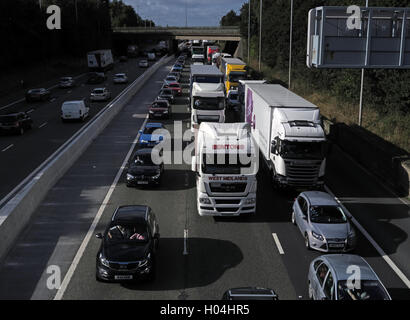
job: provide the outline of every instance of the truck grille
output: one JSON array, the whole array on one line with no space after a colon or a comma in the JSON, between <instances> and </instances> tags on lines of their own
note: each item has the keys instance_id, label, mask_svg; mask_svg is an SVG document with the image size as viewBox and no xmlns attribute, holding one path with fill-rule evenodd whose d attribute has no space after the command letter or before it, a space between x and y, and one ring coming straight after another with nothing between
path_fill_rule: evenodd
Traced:
<instances>
[{"instance_id":1,"label":"truck grille","mask_svg":"<svg viewBox=\"0 0 410 320\"><path fill-rule=\"evenodd\" d=\"M241 200L239 199L231 200L233 199L215 199L215 203L218 205L239 205Z\"/></svg>"},{"instance_id":2,"label":"truck grille","mask_svg":"<svg viewBox=\"0 0 410 320\"><path fill-rule=\"evenodd\" d=\"M310 163L295 161L291 161L287 160L289 161L285 161L286 167L286 172L288 180L289 185L302 186L309 186L317 184L320 170L321 162L313 162L315 163L309 162Z\"/></svg>"},{"instance_id":3,"label":"truck grille","mask_svg":"<svg viewBox=\"0 0 410 320\"><path fill-rule=\"evenodd\" d=\"M210 183L210 189L212 193L244 193L246 189L247 184L245 183Z\"/></svg>"},{"instance_id":4,"label":"truck grille","mask_svg":"<svg viewBox=\"0 0 410 320\"><path fill-rule=\"evenodd\" d=\"M219 116L197 116L198 124L199 124L203 122L219 122Z\"/></svg>"}]
</instances>

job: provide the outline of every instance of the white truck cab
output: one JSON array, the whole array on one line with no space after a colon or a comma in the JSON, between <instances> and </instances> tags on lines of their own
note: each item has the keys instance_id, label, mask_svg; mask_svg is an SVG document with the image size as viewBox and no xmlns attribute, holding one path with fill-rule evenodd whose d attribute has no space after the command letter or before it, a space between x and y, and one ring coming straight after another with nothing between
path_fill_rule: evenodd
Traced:
<instances>
[{"instance_id":1,"label":"white truck cab","mask_svg":"<svg viewBox=\"0 0 410 320\"><path fill-rule=\"evenodd\" d=\"M202 122L216 122L221 123L225 122L225 88L223 79L223 75L215 66L205 65L191 65L190 86L190 98L191 120L191 131L194 132Z\"/></svg>"},{"instance_id":2,"label":"white truck cab","mask_svg":"<svg viewBox=\"0 0 410 320\"><path fill-rule=\"evenodd\" d=\"M256 212L257 173L259 160L249 125L245 123L202 123L196 133L195 146L195 154L192 160L192 171L196 172L197 176L196 182L197 186L197 203L199 216L238 216L244 214L252 214Z\"/></svg>"}]
</instances>

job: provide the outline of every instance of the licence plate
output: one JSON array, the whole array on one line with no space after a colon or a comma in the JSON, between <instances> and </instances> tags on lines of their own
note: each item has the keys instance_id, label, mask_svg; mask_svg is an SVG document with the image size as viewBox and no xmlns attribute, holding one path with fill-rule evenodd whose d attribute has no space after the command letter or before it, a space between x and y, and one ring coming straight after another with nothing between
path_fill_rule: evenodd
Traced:
<instances>
[{"instance_id":1,"label":"licence plate","mask_svg":"<svg viewBox=\"0 0 410 320\"><path fill-rule=\"evenodd\" d=\"M149 184L148 183L148 181L139 181L136 183L143 185Z\"/></svg>"},{"instance_id":2,"label":"licence plate","mask_svg":"<svg viewBox=\"0 0 410 320\"><path fill-rule=\"evenodd\" d=\"M344 248L345 245L343 244L329 244L329 248Z\"/></svg>"},{"instance_id":3,"label":"licence plate","mask_svg":"<svg viewBox=\"0 0 410 320\"><path fill-rule=\"evenodd\" d=\"M132 280L133 278L133 276L131 275L116 275L115 278L115 280Z\"/></svg>"}]
</instances>

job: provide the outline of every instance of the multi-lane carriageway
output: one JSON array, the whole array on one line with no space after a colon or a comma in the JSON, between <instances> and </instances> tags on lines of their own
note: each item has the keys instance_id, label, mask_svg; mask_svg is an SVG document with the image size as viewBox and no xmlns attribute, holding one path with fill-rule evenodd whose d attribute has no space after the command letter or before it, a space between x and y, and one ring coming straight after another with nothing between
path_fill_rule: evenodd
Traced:
<instances>
[{"instance_id":1,"label":"multi-lane carriageway","mask_svg":"<svg viewBox=\"0 0 410 320\"><path fill-rule=\"evenodd\" d=\"M147 106L156 96L163 80L170 69L170 64L159 69L151 79L50 191L2 264L0 272L0 299L220 299L224 291L231 287L260 286L273 288L281 299L307 299L307 273L309 263L320 254L305 249L302 236L290 221L291 206L296 193L275 191L262 170L258 177L258 211L254 217L223 218L201 217L196 212L195 177L188 165L167 165L162 185L157 189L132 189L125 186L124 166L133 149L138 129L146 122ZM334 145L328 158L327 185L351 212L366 234L359 232L358 246L355 253L364 257L376 271L394 299L410 299L407 280L410 276L410 245L407 234L410 230L408 205L395 197ZM159 220L161 237L156 280L152 283L143 282L134 284L108 284L95 282L95 261L100 242L93 234L103 231L116 207L124 204L146 204L152 207ZM174 119L163 121L167 129L173 134L173 120L181 121L186 129L189 125L189 114L187 110L187 87L189 66L185 65L184 79L184 94L173 107ZM59 290L47 288L48 271L49 266L59 266L63 282Z\"/></svg>"}]
</instances>

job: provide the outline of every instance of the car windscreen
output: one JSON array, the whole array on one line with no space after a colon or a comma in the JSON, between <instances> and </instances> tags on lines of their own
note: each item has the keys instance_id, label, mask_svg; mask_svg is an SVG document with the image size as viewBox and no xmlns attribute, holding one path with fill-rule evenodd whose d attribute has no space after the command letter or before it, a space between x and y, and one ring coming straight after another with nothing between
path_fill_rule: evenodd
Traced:
<instances>
[{"instance_id":1,"label":"car windscreen","mask_svg":"<svg viewBox=\"0 0 410 320\"><path fill-rule=\"evenodd\" d=\"M179 88L179 85L176 83L172 83L168 85L170 86L169 87L175 88Z\"/></svg>"},{"instance_id":2,"label":"car windscreen","mask_svg":"<svg viewBox=\"0 0 410 320\"><path fill-rule=\"evenodd\" d=\"M379 281L375 280L361 280L359 287L351 284L349 285L348 281L344 280L345 281L339 281L337 291L339 300L390 300L387 293Z\"/></svg>"},{"instance_id":3,"label":"car windscreen","mask_svg":"<svg viewBox=\"0 0 410 320\"><path fill-rule=\"evenodd\" d=\"M95 89L94 88L93 93L100 94L104 93L104 90L99 89Z\"/></svg>"},{"instance_id":4,"label":"car windscreen","mask_svg":"<svg viewBox=\"0 0 410 320\"><path fill-rule=\"evenodd\" d=\"M148 242L148 230L146 224L129 224L119 223L114 221L111 224L106 234L106 239L110 242L124 242L122 241L130 242L128 241L137 242Z\"/></svg>"},{"instance_id":5,"label":"car windscreen","mask_svg":"<svg viewBox=\"0 0 410 320\"><path fill-rule=\"evenodd\" d=\"M145 134L154 134L152 133L156 130L158 130L161 128L151 127L145 127L144 131L142 132Z\"/></svg>"},{"instance_id":6,"label":"car windscreen","mask_svg":"<svg viewBox=\"0 0 410 320\"><path fill-rule=\"evenodd\" d=\"M167 103L163 102L157 102L152 104L152 108L168 108L168 107Z\"/></svg>"},{"instance_id":7,"label":"car windscreen","mask_svg":"<svg viewBox=\"0 0 410 320\"><path fill-rule=\"evenodd\" d=\"M310 209L310 219L312 223L331 224L347 223L347 219L343 211L340 207L336 206L311 206Z\"/></svg>"},{"instance_id":8,"label":"car windscreen","mask_svg":"<svg viewBox=\"0 0 410 320\"><path fill-rule=\"evenodd\" d=\"M172 91L169 89L167 90L165 89L161 91L160 94L161 95L172 95Z\"/></svg>"}]
</instances>

